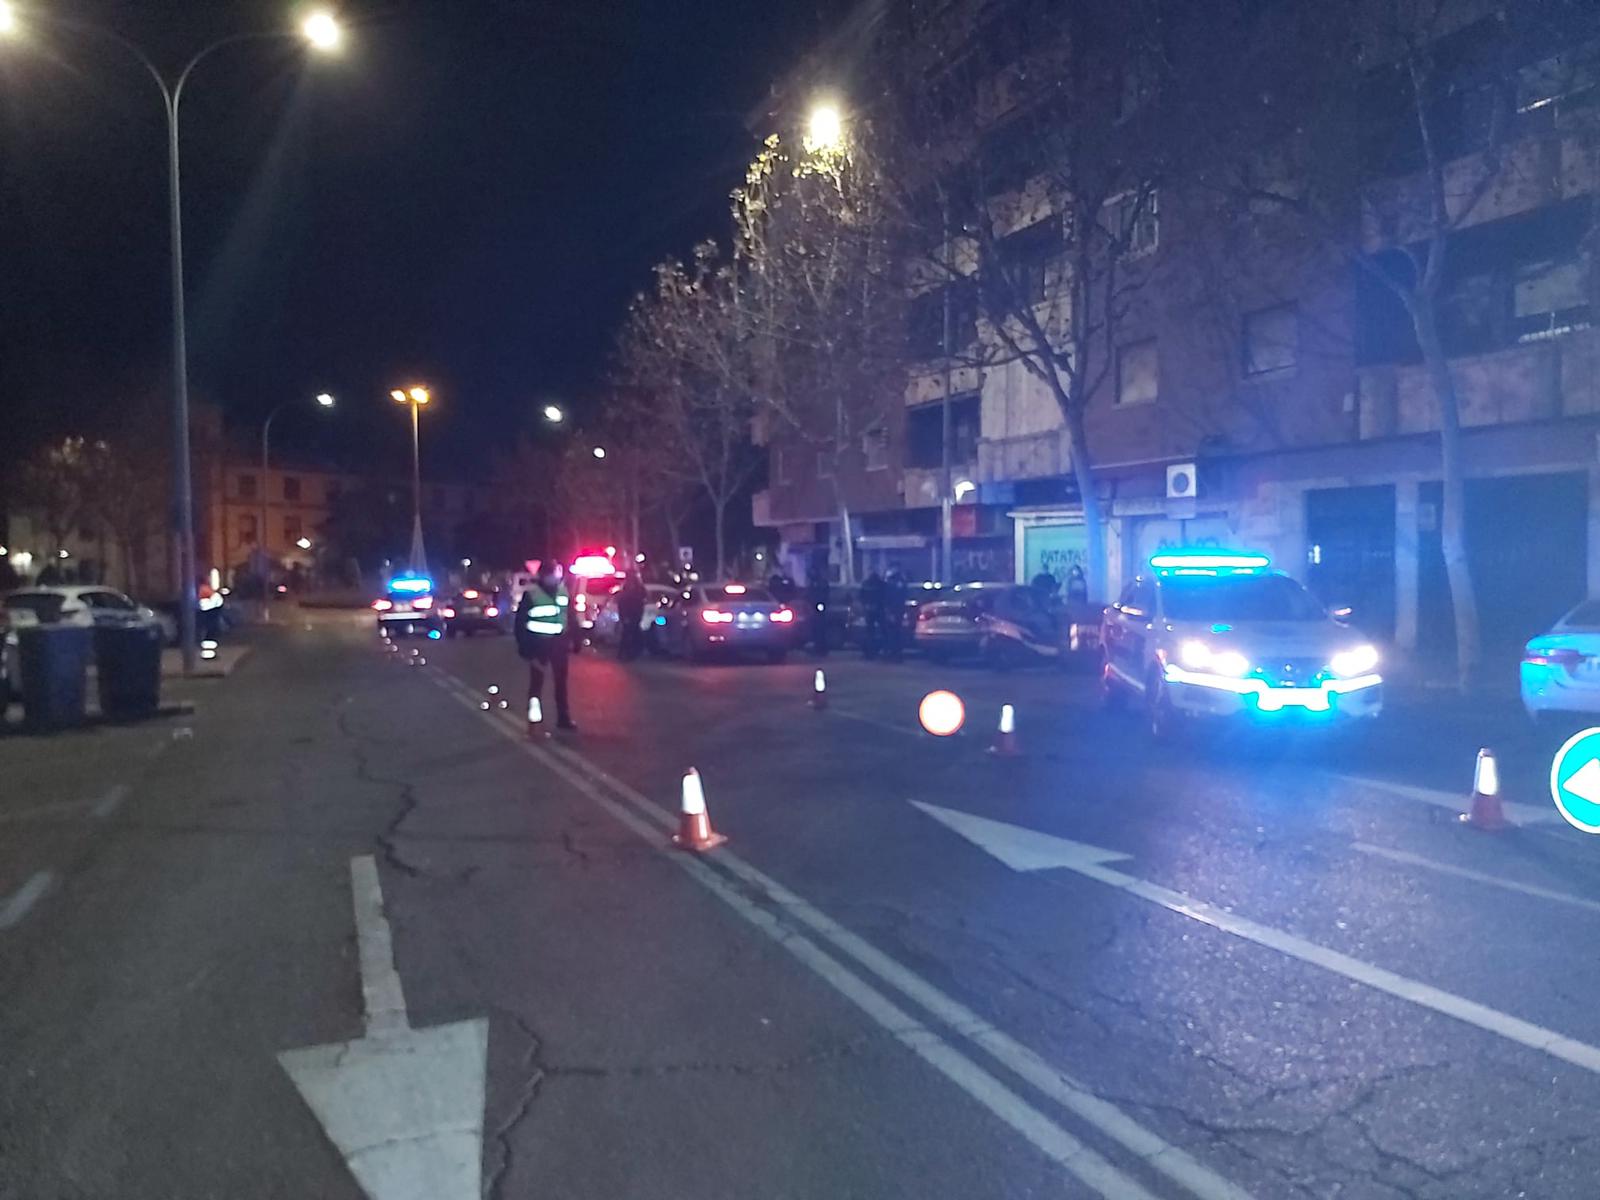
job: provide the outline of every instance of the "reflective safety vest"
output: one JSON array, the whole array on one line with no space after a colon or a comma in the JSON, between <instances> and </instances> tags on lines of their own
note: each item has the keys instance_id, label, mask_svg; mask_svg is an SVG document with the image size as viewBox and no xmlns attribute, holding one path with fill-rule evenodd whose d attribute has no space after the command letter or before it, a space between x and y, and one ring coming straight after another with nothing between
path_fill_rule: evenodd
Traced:
<instances>
[{"instance_id":1,"label":"reflective safety vest","mask_svg":"<svg viewBox=\"0 0 1600 1200\"><path fill-rule=\"evenodd\" d=\"M536 583L531 585L524 594L524 602L519 616L527 633L538 638L554 638L563 635L567 630L569 598L565 585L559 583L553 596L540 585Z\"/></svg>"}]
</instances>

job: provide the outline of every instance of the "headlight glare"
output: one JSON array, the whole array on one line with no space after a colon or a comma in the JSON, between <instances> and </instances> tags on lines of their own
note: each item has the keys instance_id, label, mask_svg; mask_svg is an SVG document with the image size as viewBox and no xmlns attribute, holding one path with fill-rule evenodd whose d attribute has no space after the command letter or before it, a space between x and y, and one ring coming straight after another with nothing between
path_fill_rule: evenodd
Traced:
<instances>
[{"instance_id":1,"label":"headlight glare","mask_svg":"<svg viewBox=\"0 0 1600 1200\"><path fill-rule=\"evenodd\" d=\"M1379 657L1376 648L1369 644L1363 644L1338 652L1331 657L1329 665L1332 672L1336 675L1346 678L1368 673L1378 665Z\"/></svg>"}]
</instances>

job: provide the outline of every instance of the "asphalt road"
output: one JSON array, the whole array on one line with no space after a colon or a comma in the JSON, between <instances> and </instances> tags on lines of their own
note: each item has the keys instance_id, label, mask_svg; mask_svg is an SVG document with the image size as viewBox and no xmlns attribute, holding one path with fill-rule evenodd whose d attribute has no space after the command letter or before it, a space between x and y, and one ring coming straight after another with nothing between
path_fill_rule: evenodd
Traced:
<instances>
[{"instance_id":1,"label":"asphalt road","mask_svg":"<svg viewBox=\"0 0 1600 1200\"><path fill-rule=\"evenodd\" d=\"M1600 1169L1600 1011L1596 1010L1600 843L1561 825L1542 788L1548 745L1501 711L1423 702L1397 705L1381 728L1337 740L1288 728L1156 747L1133 718L1100 710L1084 676L828 659L828 708L808 708L813 664L696 666L583 654L573 673L578 734L529 744L519 722L522 673L507 639L485 637L385 651L362 618L329 616L269 633L231 679L193 683L194 716L0 745L0 1196L21 1198L354 1197L449 1196L446 1187L368 1178L396 1145L423 1155L480 1141L483 1194L493 1197L1435 1197L1593 1198ZM1501 750L1517 828L1489 835L1456 823L1478 744ZM723 847L701 857L669 848L684 770L697 767ZM939 741L916 729L917 699L939 685L967 701L969 729ZM1020 756L987 753L1000 703L1017 706ZM322 1045L341 1088L319 1093L293 1052ZM351 1076L369 1048L399 1049L374 1087ZM456 1069L487 1029L486 1081Z\"/></svg>"}]
</instances>

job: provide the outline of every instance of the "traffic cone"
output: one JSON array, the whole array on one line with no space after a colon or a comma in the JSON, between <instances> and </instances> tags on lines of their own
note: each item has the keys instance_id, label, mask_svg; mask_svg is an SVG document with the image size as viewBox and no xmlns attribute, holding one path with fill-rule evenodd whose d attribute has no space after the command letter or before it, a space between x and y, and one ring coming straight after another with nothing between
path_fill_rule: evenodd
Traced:
<instances>
[{"instance_id":1,"label":"traffic cone","mask_svg":"<svg viewBox=\"0 0 1600 1200\"><path fill-rule=\"evenodd\" d=\"M808 704L815 710L820 711L825 710L827 706L826 683L824 671L819 668L814 673L813 694Z\"/></svg>"},{"instance_id":2,"label":"traffic cone","mask_svg":"<svg viewBox=\"0 0 1600 1200\"><path fill-rule=\"evenodd\" d=\"M1020 752L1015 733L1015 715L1013 705L1007 703L1001 707L997 733L993 742L989 748L989 753L999 756L1015 756Z\"/></svg>"},{"instance_id":3,"label":"traffic cone","mask_svg":"<svg viewBox=\"0 0 1600 1200\"><path fill-rule=\"evenodd\" d=\"M1478 753L1474 770L1474 779L1469 811L1459 815L1460 821L1485 831L1501 831L1509 826L1501 804L1497 762L1492 749L1482 747Z\"/></svg>"},{"instance_id":4,"label":"traffic cone","mask_svg":"<svg viewBox=\"0 0 1600 1200\"><path fill-rule=\"evenodd\" d=\"M549 735L543 730L542 706L538 696L530 696L528 700L527 731L527 737L531 740Z\"/></svg>"},{"instance_id":5,"label":"traffic cone","mask_svg":"<svg viewBox=\"0 0 1600 1200\"><path fill-rule=\"evenodd\" d=\"M680 829L672 838L673 843L681 849L703 852L714 848L726 842L727 838L713 830L710 824L701 779L696 768L690 768L683 778L681 790Z\"/></svg>"}]
</instances>

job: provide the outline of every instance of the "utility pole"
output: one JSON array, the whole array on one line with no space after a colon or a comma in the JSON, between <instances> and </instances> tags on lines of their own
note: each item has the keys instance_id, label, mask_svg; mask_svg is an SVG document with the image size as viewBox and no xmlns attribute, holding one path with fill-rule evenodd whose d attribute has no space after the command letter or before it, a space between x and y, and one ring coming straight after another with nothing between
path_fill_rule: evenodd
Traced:
<instances>
[{"instance_id":1,"label":"utility pole","mask_svg":"<svg viewBox=\"0 0 1600 1200\"><path fill-rule=\"evenodd\" d=\"M941 481L940 485L941 533L940 577L942 582L953 583L952 524L953 520L952 439L951 391L953 382L952 359L952 297L953 281L946 278L942 301L943 398L941 404ZM950 222L949 199L947 194L943 199L943 238L941 254L950 255Z\"/></svg>"}]
</instances>

